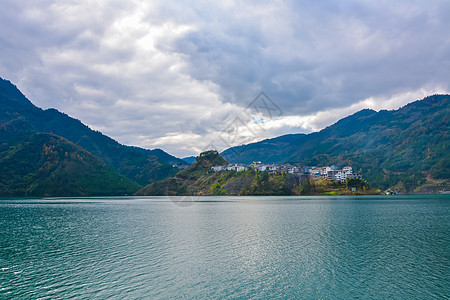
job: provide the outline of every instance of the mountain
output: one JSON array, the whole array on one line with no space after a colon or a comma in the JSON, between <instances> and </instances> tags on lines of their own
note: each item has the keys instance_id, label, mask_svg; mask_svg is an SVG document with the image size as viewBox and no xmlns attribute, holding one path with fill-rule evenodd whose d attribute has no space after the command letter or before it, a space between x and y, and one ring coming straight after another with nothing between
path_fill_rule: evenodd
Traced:
<instances>
[{"instance_id":1,"label":"mountain","mask_svg":"<svg viewBox=\"0 0 450 300\"><path fill-rule=\"evenodd\" d=\"M397 110L388 111L382 110L378 112L369 109L365 109L343 119L319 132L308 134L291 134L250 144L227 149L221 154L224 158L232 163L243 163L248 164L254 161L261 161L267 163L287 163L318 166L333 165L341 166L348 165L361 172L364 178L377 188L385 189L392 186L402 192L434 192L444 189L449 190L450 164L449 105L450 95L435 95L411 103Z\"/></svg>"},{"instance_id":2,"label":"mountain","mask_svg":"<svg viewBox=\"0 0 450 300\"><path fill-rule=\"evenodd\" d=\"M82 148L61 137L46 133L33 133L21 142L0 153L0 196L98 196L131 194L140 188L140 185L113 170L100 160Z\"/></svg>"},{"instance_id":3,"label":"mountain","mask_svg":"<svg viewBox=\"0 0 450 300\"><path fill-rule=\"evenodd\" d=\"M194 162L195 164L196 158L195 156L188 156L190 157L185 157L181 159L187 164L190 165L192 165Z\"/></svg>"},{"instance_id":4,"label":"mountain","mask_svg":"<svg viewBox=\"0 0 450 300\"><path fill-rule=\"evenodd\" d=\"M198 156L193 164L187 168L181 171L174 177L168 178L164 180L147 185L136 193L136 195L192 195L198 193L199 188L208 189L209 185L203 187L202 180L203 178L210 173L211 167L228 164L228 162L221 157L218 152L214 150L203 152Z\"/></svg>"},{"instance_id":5,"label":"mountain","mask_svg":"<svg viewBox=\"0 0 450 300\"><path fill-rule=\"evenodd\" d=\"M44 110L35 106L9 81L0 78L0 127L9 127L8 131L0 132L0 151L6 151L12 146L25 142L32 134L41 132L54 134L64 138L83 148L121 174L142 185L157 181L174 175L180 170L172 165L184 164L185 162L159 149L150 150L122 145L110 138L97 131L92 130L80 121L54 109Z\"/></svg>"}]
</instances>

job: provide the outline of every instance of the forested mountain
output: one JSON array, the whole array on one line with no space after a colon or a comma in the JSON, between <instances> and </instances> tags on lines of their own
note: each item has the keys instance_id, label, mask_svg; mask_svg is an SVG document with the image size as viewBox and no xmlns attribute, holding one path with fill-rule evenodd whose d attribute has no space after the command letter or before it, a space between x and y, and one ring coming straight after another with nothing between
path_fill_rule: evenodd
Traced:
<instances>
[{"instance_id":1,"label":"forested mountain","mask_svg":"<svg viewBox=\"0 0 450 300\"><path fill-rule=\"evenodd\" d=\"M179 170L172 164L185 164L182 160L172 156L159 149L153 150L148 150L123 145L97 131L92 130L81 122L54 109L44 110L35 106L9 81L0 79L0 164L5 164L14 147L24 147L36 133L50 133L57 138L61 137L70 142L87 151L109 167L131 180L142 185L157 181L176 174Z\"/></svg>"},{"instance_id":2,"label":"forested mountain","mask_svg":"<svg viewBox=\"0 0 450 300\"><path fill-rule=\"evenodd\" d=\"M196 158L195 156L188 156L190 157L186 157L182 158L185 163L189 165L192 165L194 162L195 164Z\"/></svg>"},{"instance_id":3,"label":"forested mountain","mask_svg":"<svg viewBox=\"0 0 450 300\"><path fill-rule=\"evenodd\" d=\"M420 192L433 191L449 188L450 169L449 95L434 95L418 101L413 102L397 110L388 111L382 110L378 112L367 109L363 110L343 119L319 132L308 134L292 134L228 149L222 153L223 157L232 163L244 163L248 164L254 161L261 161L267 163L290 163L321 166L330 165L342 166L351 165L354 169L362 172L363 177L373 185L382 189L390 187L394 187L401 191L411 192L416 191Z\"/></svg>"},{"instance_id":4,"label":"forested mountain","mask_svg":"<svg viewBox=\"0 0 450 300\"><path fill-rule=\"evenodd\" d=\"M34 133L20 143L10 147L0 153L0 196L97 196L133 194L140 186L140 185L113 170L100 160L82 148L61 137L46 133Z\"/></svg>"},{"instance_id":5,"label":"forested mountain","mask_svg":"<svg viewBox=\"0 0 450 300\"><path fill-rule=\"evenodd\" d=\"M99 195L128 194L138 189L140 185L145 185L171 177L181 181L198 179L185 177L196 173L195 169L203 163L198 163L191 167L188 172L180 172L177 177L172 177L180 170L172 165L186 163L159 149L149 150L122 145L99 132L92 130L81 122L54 109L44 110L35 106L10 82L0 78L0 195ZM443 189L448 190L450 180L449 95L434 95L392 111L383 110L379 112L367 109L345 118L319 132L308 134L292 134L228 149L221 154L228 162L249 164L254 161L261 161L265 163L285 163L320 166L329 165L343 166L350 165L375 187L382 189L393 187L399 191L412 192L435 192ZM159 189L166 183L151 186Z\"/></svg>"}]
</instances>

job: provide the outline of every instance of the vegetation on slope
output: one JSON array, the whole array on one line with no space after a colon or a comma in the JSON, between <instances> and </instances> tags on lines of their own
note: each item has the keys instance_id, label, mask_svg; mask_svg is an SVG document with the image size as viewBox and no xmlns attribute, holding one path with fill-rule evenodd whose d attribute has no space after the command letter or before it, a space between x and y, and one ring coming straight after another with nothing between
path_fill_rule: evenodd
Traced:
<instances>
[{"instance_id":1,"label":"vegetation on slope","mask_svg":"<svg viewBox=\"0 0 450 300\"><path fill-rule=\"evenodd\" d=\"M43 110L35 106L12 84L8 81L0 78L0 140L2 149L21 143L35 133L39 132L54 133L82 147L120 173L130 179L143 185L175 175L180 170L172 165L185 164L182 160L172 156L159 149L147 150L136 147L131 147L123 145L97 131L92 130L87 126L63 113L53 109ZM9 130L1 130L7 126Z\"/></svg>"},{"instance_id":2,"label":"vegetation on slope","mask_svg":"<svg viewBox=\"0 0 450 300\"><path fill-rule=\"evenodd\" d=\"M261 161L267 163L287 163L317 166L334 165L338 166L351 165L354 170L361 171L363 176L377 188L384 189L391 187L404 192L436 192L442 189L449 189L450 175L449 169L450 163L449 103L450 95L435 95L409 104L397 110L376 112L366 109L341 120L317 133L288 135L251 144L228 149L222 153L225 159L233 163L243 163L248 164L254 161Z\"/></svg>"},{"instance_id":3,"label":"vegetation on slope","mask_svg":"<svg viewBox=\"0 0 450 300\"><path fill-rule=\"evenodd\" d=\"M299 195L368 195L379 194L382 192L379 190L373 189L368 182L362 179L356 178L351 179L347 178L345 182L340 182L324 180L317 181L309 180L302 182L302 184L295 188L295 193Z\"/></svg>"},{"instance_id":4,"label":"vegetation on slope","mask_svg":"<svg viewBox=\"0 0 450 300\"><path fill-rule=\"evenodd\" d=\"M4 151L0 152L0 196L89 196L112 195L124 195L133 193L140 188L138 184L116 172L91 154L80 147L60 137L50 134L38 133L32 135L28 140L11 147Z\"/></svg>"},{"instance_id":5,"label":"vegetation on slope","mask_svg":"<svg viewBox=\"0 0 450 300\"><path fill-rule=\"evenodd\" d=\"M211 150L201 153L197 158L196 162L187 168L181 171L174 177L169 178L148 185L141 190L137 192L137 195L189 195L196 194L198 189L194 182L200 179L205 175L209 174L212 166L225 165L229 163L219 155L217 151Z\"/></svg>"},{"instance_id":6,"label":"vegetation on slope","mask_svg":"<svg viewBox=\"0 0 450 300\"><path fill-rule=\"evenodd\" d=\"M135 195L152 195L173 196L196 195L288 195L337 194L375 194L380 192L374 190L363 180L355 179L344 184L325 181L321 182L310 182L306 185L296 186L292 185L289 179L290 174L264 171L264 172L251 170L239 171L232 170L216 172L211 171L212 166L228 164L216 151L207 151L199 156L194 164L181 172L174 177L159 182L153 183L141 189ZM351 190L352 186L356 188L356 192Z\"/></svg>"}]
</instances>

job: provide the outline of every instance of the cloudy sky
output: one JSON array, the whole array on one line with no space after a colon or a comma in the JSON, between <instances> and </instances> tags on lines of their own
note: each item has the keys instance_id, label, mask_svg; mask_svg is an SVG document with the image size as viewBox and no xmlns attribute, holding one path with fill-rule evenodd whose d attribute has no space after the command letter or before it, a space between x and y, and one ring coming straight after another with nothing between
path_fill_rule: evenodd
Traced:
<instances>
[{"instance_id":1,"label":"cloudy sky","mask_svg":"<svg viewBox=\"0 0 450 300\"><path fill-rule=\"evenodd\" d=\"M54 107L125 144L151 148L160 148L182 158L212 147L222 150L226 147L288 133L306 133L319 130L363 108L394 109L431 94L449 92L450 78L450 0L404 0L242 1L69 0L65 1L35 0L3 0L0 12L0 77L10 80L36 105L45 108Z\"/></svg>"}]
</instances>

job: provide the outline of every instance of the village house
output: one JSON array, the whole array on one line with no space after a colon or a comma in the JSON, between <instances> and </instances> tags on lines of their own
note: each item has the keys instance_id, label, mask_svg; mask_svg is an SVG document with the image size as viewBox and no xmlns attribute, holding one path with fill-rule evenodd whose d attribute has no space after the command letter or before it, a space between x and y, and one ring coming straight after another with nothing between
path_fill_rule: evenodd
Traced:
<instances>
[{"instance_id":1,"label":"village house","mask_svg":"<svg viewBox=\"0 0 450 300\"><path fill-rule=\"evenodd\" d=\"M229 164L231 165L219 166L215 166L211 167L211 170L215 172L223 171L225 170L232 171L230 170L237 171L241 171L248 170L249 168L248 166L241 164Z\"/></svg>"},{"instance_id":2,"label":"village house","mask_svg":"<svg viewBox=\"0 0 450 300\"><path fill-rule=\"evenodd\" d=\"M331 180L343 182L348 178L350 179L357 178L361 178L360 174L354 174L352 168L353 167L347 166L345 167L343 167L342 170L331 170L327 172L327 180Z\"/></svg>"},{"instance_id":3,"label":"village house","mask_svg":"<svg viewBox=\"0 0 450 300\"><path fill-rule=\"evenodd\" d=\"M227 170L242 171L247 170L249 167L245 165L241 164L233 164L226 166Z\"/></svg>"},{"instance_id":4,"label":"village house","mask_svg":"<svg viewBox=\"0 0 450 300\"><path fill-rule=\"evenodd\" d=\"M224 166L215 166L211 168L214 172L224 171L225 170L242 171L250 169L250 168L256 171L268 171L273 173L288 174L291 176L296 176L303 179L308 178L316 181L323 180L327 180L345 182L347 178L361 178L360 174L354 174L352 167L346 166L339 170L334 169L329 166L322 167L310 166L301 167L288 164L264 164L259 161L257 161L248 166L241 164L232 164Z\"/></svg>"},{"instance_id":5,"label":"village house","mask_svg":"<svg viewBox=\"0 0 450 300\"><path fill-rule=\"evenodd\" d=\"M227 166L214 166L210 168L215 172L218 172L226 169L224 168Z\"/></svg>"},{"instance_id":6,"label":"village house","mask_svg":"<svg viewBox=\"0 0 450 300\"><path fill-rule=\"evenodd\" d=\"M264 171L268 168L267 167L266 165L261 163L261 161L256 161L258 162L254 162L249 166L252 168L257 171Z\"/></svg>"}]
</instances>

